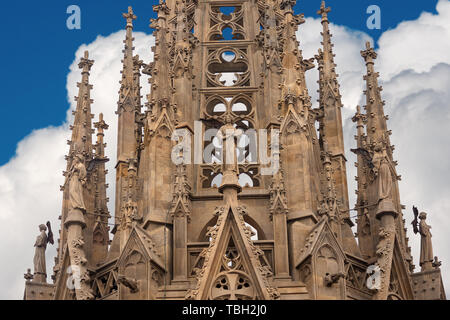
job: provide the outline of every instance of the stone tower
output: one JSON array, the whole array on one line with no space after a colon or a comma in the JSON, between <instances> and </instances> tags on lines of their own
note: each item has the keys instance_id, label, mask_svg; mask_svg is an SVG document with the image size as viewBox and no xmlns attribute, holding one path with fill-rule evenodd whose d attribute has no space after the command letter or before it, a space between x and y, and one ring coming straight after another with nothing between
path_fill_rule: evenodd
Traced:
<instances>
[{"instance_id":1,"label":"stone tower","mask_svg":"<svg viewBox=\"0 0 450 320\"><path fill-rule=\"evenodd\" d=\"M323 1L318 13L322 19L322 46L314 58L304 59L296 37L297 27L304 22L303 16L293 13L294 0L239 0L227 1L167 0L153 7L158 17L150 22L155 40L154 61L147 64L133 54L133 21L137 18L131 8L123 15L126 21L122 78L117 107L118 125L115 208L111 243L109 236L105 175L104 130L108 128L101 114L97 124L97 142L93 145L89 72L94 63L86 55L80 62L82 73L67 168L59 246L52 286L27 274L25 299L36 299L36 287L45 291L44 298L67 299L230 299L445 299L438 262L424 261L421 272L415 274L402 213L395 162L374 65L376 54L369 44L362 54L367 66L366 114L359 109L354 119L357 125L358 200L354 210L349 203L341 110L342 104L328 18L329 10ZM319 107L313 109L305 78L306 72L319 72ZM144 105L141 95L141 77L148 78L152 88ZM352 233L352 210L357 212L357 237ZM431 240L423 242L425 252L431 253ZM73 188L81 183L80 194ZM80 196L85 205L76 204Z\"/></svg>"}]
</instances>

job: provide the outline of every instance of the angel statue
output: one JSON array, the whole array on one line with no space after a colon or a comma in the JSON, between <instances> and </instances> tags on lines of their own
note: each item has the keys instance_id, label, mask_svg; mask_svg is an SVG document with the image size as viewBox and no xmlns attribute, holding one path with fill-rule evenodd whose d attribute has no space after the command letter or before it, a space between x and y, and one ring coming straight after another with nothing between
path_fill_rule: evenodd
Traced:
<instances>
[{"instance_id":1,"label":"angel statue","mask_svg":"<svg viewBox=\"0 0 450 320\"><path fill-rule=\"evenodd\" d=\"M80 209L84 212L86 209L83 196L83 187L86 183L87 171L84 162L84 158L82 154L78 152L74 158L72 164L68 173L68 177L67 181L69 185L69 209Z\"/></svg>"},{"instance_id":2,"label":"angel statue","mask_svg":"<svg viewBox=\"0 0 450 320\"><path fill-rule=\"evenodd\" d=\"M33 281L35 282L46 283L47 274L46 273L46 265L45 254L46 248L48 243L54 244L53 234L51 228L50 221L46 225L42 224L39 227L40 233L36 240L34 247L35 247L35 254L33 262L34 264L34 274ZM47 228L48 226L48 234L46 234Z\"/></svg>"},{"instance_id":3,"label":"angel statue","mask_svg":"<svg viewBox=\"0 0 450 320\"><path fill-rule=\"evenodd\" d=\"M430 231L431 227L426 222L427 213L423 212L419 213L417 208L413 205L413 209L415 220L412 222L414 234L420 233L421 237L420 265L423 271L430 270L433 265L434 258L433 254L432 241L432 235ZM420 222L416 219L419 218Z\"/></svg>"}]
</instances>

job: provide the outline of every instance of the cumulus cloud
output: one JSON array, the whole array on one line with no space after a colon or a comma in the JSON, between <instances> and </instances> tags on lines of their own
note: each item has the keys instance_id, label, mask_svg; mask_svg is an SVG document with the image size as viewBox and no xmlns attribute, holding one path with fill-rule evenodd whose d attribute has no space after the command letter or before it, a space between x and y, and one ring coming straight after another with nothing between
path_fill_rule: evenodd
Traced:
<instances>
[{"instance_id":1,"label":"cumulus cloud","mask_svg":"<svg viewBox=\"0 0 450 320\"><path fill-rule=\"evenodd\" d=\"M434 66L439 63L446 63L450 64L450 28L450 5L448 0L441 0L436 4L437 15L425 11L417 20L401 22L396 28L387 31L383 33L379 40L379 60L380 66L379 70L382 74L383 79L389 79L403 71L409 69L419 72L427 72Z\"/></svg>"},{"instance_id":2,"label":"cumulus cloud","mask_svg":"<svg viewBox=\"0 0 450 320\"><path fill-rule=\"evenodd\" d=\"M0 233L2 237L2 244L0 248L0 254L2 258L0 280L3 285L0 294L0 299L19 299L23 296L24 284L22 274L26 272L26 268L32 268L32 263L35 237L39 234L38 225L50 220L56 231L58 227L57 218L60 214L62 197L59 187L62 182L62 170L64 170L64 151L67 147L66 142L68 135L67 126L55 128L51 127L32 132L29 136L19 143L15 157L7 164L0 168ZM49 260L55 255L55 248L51 247L48 251L47 258L47 265L51 265L53 261Z\"/></svg>"},{"instance_id":3,"label":"cumulus cloud","mask_svg":"<svg viewBox=\"0 0 450 320\"><path fill-rule=\"evenodd\" d=\"M450 288L450 253L448 249L450 238L446 229L450 222L450 206L448 177L450 177L450 169L448 165L448 160L450 156L450 128L448 124L450 120L450 64L441 63L434 66L427 72L419 73L411 70L402 72L383 84L384 88L384 97L388 103L390 116L389 127L393 130L392 141L396 146L394 156L399 163L398 170L402 177L400 185L402 203L408 208L404 211L408 225L412 217L411 209L414 204L421 210L428 212L427 222L432 226L434 252L443 262L443 274L447 290ZM409 230L409 235L417 267L420 254L420 237Z\"/></svg>"},{"instance_id":4,"label":"cumulus cloud","mask_svg":"<svg viewBox=\"0 0 450 320\"><path fill-rule=\"evenodd\" d=\"M408 207L404 214L408 217L413 203L429 213L429 222L433 227L435 252L443 261L443 271L447 289L450 289L450 253L446 247L450 240L445 228L450 222L447 214L450 210L448 178L450 174L446 159L449 154L450 130L447 124L450 119L450 59L449 54L450 4L449 0L440 0L437 6L438 15L424 13L417 20L404 22L394 29L384 32L379 41L379 58L376 63L384 88L383 97L387 102L386 113L390 114L389 128L393 130L392 141L397 147L394 156L399 162L398 169L403 178L400 184L402 202ZM64 154L69 150L65 141L71 137L67 125L73 121L71 111L76 107L72 97L77 95L76 83L81 77L77 64L84 51L89 49L91 58L95 60L90 81L94 86L92 97L95 101L93 105L93 114L103 112L105 119L110 126L105 138L108 144L107 155L110 159L108 181L111 187L108 192L111 212L114 196L114 161L116 154L117 119L115 113L119 87L124 30L105 37L99 36L93 43L79 47L67 78L67 89L71 107L68 111L66 124L34 131L18 145L15 157L8 163L0 168L0 232L3 236L3 244L0 248L2 259L0 278L3 288L0 292L0 299L21 299L24 287L23 273L32 266L33 244L38 233L37 226L50 219L57 234L62 197L59 187L63 182L62 172L65 168ZM337 66L344 106L343 112L345 141L347 150L355 145L353 138L355 130L351 117L357 104L365 104L363 98L365 65L359 53L370 38L367 34L331 24ZM320 46L321 23L319 19L308 18L297 34L305 58L313 57ZM135 33L136 52L147 63L153 58L150 48L154 42L153 37L142 33ZM350 202L355 204L354 155L347 152ZM313 101L317 100L317 69L307 72L307 81ZM419 238L408 230L417 266L419 253ZM50 275L56 248L51 246L47 251L47 268ZM149 92L147 81L142 79L142 95Z\"/></svg>"}]
</instances>

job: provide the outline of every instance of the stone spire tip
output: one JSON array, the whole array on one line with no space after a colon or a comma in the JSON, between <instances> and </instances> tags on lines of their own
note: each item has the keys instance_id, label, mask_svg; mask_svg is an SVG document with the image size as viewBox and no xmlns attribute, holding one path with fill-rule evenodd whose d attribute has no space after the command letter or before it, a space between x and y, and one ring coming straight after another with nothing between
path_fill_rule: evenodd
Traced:
<instances>
[{"instance_id":1,"label":"stone spire tip","mask_svg":"<svg viewBox=\"0 0 450 320\"><path fill-rule=\"evenodd\" d=\"M370 41L367 41L365 46L366 48L366 50L361 51L361 56L365 59L366 63L373 63L373 60L377 58L377 54L373 47L372 46Z\"/></svg>"},{"instance_id":2,"label":"stone spire tip","mask_svg":"<svg viewBox=\"0 0 450 320\"><path fill-rule=\"evenodd\" d=\"M94 62L93 60L89 60L89 52L87 49L84 53L83 57L81 57L78 67L81 69L83 69L83 72L89 72Z\"/></svg>"},{"instance_id":3,"label":"stone spire tip","mask_svg":"<svg viewBox=\"0 0 450 320\"><path fill-rule=\"evenodd\" d=\"M131 6L129 6L128 9L128 13L123 13L123 17L127 20L127 27L133 27L133 23L132 22L137 19L136 15L135 15Z\"/></svg>"},{"instance_id":4,"label":"stone spire tip","mask_svg":"<svg viewBox=\"0 0 450 320\"><path fill-rule=\"evenodd\" d=\"M331 8L330 7L326 7L325 1L323 1L322 0L320 9L321 10L317 11L317 14L322 16L322 22L324 21L328 21L327 16L327 15L331 10Z\"/></svg>"}]
</instances>

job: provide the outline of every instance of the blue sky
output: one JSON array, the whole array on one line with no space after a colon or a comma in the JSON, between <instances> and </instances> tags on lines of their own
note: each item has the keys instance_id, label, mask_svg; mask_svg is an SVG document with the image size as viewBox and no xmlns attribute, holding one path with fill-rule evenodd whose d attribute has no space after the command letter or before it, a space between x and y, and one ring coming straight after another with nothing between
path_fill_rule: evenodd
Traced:
<instances>
[{"instance_id":1,"label":"blue sky","mask_svg":"<svg viewBox=\"0 0 450 320\"><path fill-rule=\"evenodd\" d=\"M125 1L88 0L68 1L63 0L53 1L44 1L23 1L7 2L3 4L2 26L1 31L3 46L1 51L2 73L0 84L2 100L1 104L0 133L2 140L0 151L0 165L6 163L15 153L17 143L33 130L53 125L57 126L64 122L69 105L67 99L66 78L76 50L82 43L90 43L99 35L106 36L123 28L125 24L120 14L126 11L127 5L132 5L138 18L135 30L150 33L148 20L155 17L152 8L156 1L143 0ZM416 19L422 11L434 12L437 0L420 1L416 0L401 0L391 1L369 0L330 0L326 3L333 8L330 18L334 23L347 26L353 29L364 31L376 39L385 31L396 26L400 21ZM382 14L382 30L368 30L366 26L367 15L366 8L373 4L380 6ZM70 30L66 29L67 7L73 4L79 5L82 15L81 30ZM320 4L320 0L299 0L295 8L296 13L304 12L306 16L316 17L316 12Z\"/></svg>"}]
</instances>

